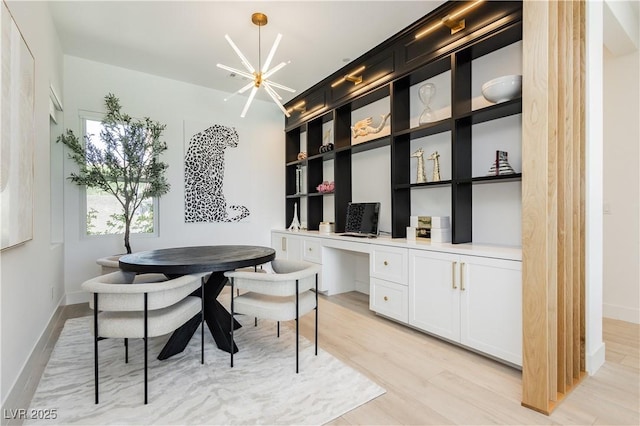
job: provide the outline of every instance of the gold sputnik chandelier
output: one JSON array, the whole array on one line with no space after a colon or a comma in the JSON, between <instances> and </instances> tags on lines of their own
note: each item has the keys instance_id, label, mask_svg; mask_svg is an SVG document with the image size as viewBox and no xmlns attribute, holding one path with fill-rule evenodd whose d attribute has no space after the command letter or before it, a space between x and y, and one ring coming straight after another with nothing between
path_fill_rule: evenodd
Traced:
<instances>
[{"instance_id":1,"label":"gold sputnik chandelier","mask_svg":"<svg viewBox=\"0 0 640 426\"><path fill-rule=\"evenodd\" d=\"M295 89L271 81L270 77L285 66L287 62L282 62L270 69L271 63L283 35L278 34L264 63L265 64L261 64L261 34L260 30L262 26L266 25L268 21L266 15L262 13L253 13L251 19L258 28L258 69L254 68L248 60L227 34L225 38L239 57L246 71L234 68L218 63L217 67L249 79L252 81L231 95L241 94L251 89L249 96L240 116L244 118L259 88L262 87L288 118L290 115L284 107L282 103L282 97L277 93L275 89L279 89L294 93Z\"/></svg>"}]
</instances>

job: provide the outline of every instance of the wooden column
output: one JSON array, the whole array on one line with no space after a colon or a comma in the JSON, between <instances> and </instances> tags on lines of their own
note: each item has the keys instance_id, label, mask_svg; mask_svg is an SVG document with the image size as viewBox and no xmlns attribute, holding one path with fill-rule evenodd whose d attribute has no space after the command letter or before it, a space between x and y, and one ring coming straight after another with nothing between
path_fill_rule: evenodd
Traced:
<instances>
[{"instance_id":1,"label":"wooden column","mask_svg":"<svg viewBox=\"0 0 640 426\"><path fill-rule=\"evenodd\" d=\"M584 151L584 7L584 1L554 1L542 2L525 0L523 12L523 174L522 186L523 248L523 405L544 413L550 413L558 401L579 382L584 373Z\"/></svg>"}]
</instances>

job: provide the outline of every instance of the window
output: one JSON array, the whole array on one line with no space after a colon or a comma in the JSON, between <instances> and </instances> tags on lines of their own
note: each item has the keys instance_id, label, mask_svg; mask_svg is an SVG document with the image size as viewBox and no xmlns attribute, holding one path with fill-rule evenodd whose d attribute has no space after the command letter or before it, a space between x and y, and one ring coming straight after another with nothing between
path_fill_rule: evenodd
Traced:
<instances>
[{"instance_id":1,"label":"window","mask_svg":"<svg viewBox=\"0 0 640 426\"><path fill-rule=\"evenodd\" d=\"M123 234L125 226L122 207L116 198L111 194L97 188L85 188L86 199L85 206L86 219L84 228L86 235L100 235ZM131 226L131 234L156 234L157 226L157 198L146 198L135 213ZM93 143L99 148L105 144L100 137L103 127L100 119L83 117L83 135L90 135Z\"/></svg>"}]
</instances>

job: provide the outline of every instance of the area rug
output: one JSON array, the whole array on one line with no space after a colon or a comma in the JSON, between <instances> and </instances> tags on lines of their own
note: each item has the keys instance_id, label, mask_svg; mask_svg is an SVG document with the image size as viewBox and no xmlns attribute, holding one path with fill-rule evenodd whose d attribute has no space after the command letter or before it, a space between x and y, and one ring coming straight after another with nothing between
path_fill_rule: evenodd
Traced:
<instances>
[{"instance_id":1,"label":"area rug","mask_svg":"<svg viewBox=\"0 0 640 426\"><path fill-rule=\"evenodd\" d=\"M143 343L141 339L129 340L129 364L124 364L124 348L122 339L110 339L99 342L100 368L100 404L94 405L93 339L90 330L91 316L67 320L32 400L29 412L49 411L49 419L29 420L25 424L171 424L191 425L264 424L324 424L386 392L383 388L321 349L315 357L313 343L300 337L300 374L295 374L295 331L282 325L280 338L276 337L275 322L262 321L254 328L252 318L238 317L243 327L236 332L235 340L240 350L234 357L234 368L229 367L229 354L217 349L209 331L205 329L205 365L200 365L200 328L182 353L162 362L155 359L169 336L149 339L149 405L143 405Z\"/></svg>"}]
</instances>

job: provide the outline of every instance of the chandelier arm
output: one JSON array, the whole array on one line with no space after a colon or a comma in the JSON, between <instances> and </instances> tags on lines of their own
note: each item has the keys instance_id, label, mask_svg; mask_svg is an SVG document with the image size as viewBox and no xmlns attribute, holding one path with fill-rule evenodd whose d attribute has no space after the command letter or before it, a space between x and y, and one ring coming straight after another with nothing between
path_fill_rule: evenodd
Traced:
<instances>
[{"instance_id":1,"label":"chandelier arm","mask_svg":"<svg viewBox=\"0 0 640 426\"><path fill-rule=\"evenodd\" d=\"M269 69L271 62L276 51L282 38L282 34L278 34L270 51L264 65L262 69L263 74L266 74Z\"/></svg>"},{"instance_id":2,"label":"chandelier arm","mask_svg":"<svg viewBox=\"0 0 640 426\"><path fill-rule=\"evenodd\" d=\"M255 72L255 68L251 65L247 59L242 53L240 50L231 39L229 35L225 35L225 38L229 43L241 60L241 61L247 70L252 74Z\"/></svg>"},{"instance_id":3,"label":"chandelier arm","mask_svg":"<svg viewBox=\"0 0 640 426\"><path fill-rule=\"evenodd\" d=\"M268 86L264 86L267 92L271 97L272 99L287 117L290 117L290 113L286 110L282 104L278 99L276 96L275 92Z\"/></svg>"},{"instance_id":4,"label":"chandelier arm","mask_svg":"<svg viewBox=\"0 0 640 426\"><path fill-rule=\"evenodd\" d=\"M263 82L265 87L265 90L274 96L279 100L282 101L282 97L269 85L269 82Z\"/></svg>"},{"instance_id":5,"label":"chandelier arm","mask_svg":"<svg viewBox=\"0 0 640 426\"><path fill-rule=\"evenodd\" d=\"M292 93L296 92L296 90L286 86L276 83L272 81L268 81L268 82L272 87L284 90Z\"/></svg>"},{"instance_id":6,"label":"chandelier arm","mask_svg":"<svg viewBox=\"0 0 640 426\"><path fill-rule=\"evenodd\" d=\"M254 75L238 69L234 68L221 64L217 63L217 67L239 75L250 79L252 80L256 79Z\"/></svg>"},{"instance_id":7,"label":"chandelier arm","mask_svg":"<svg viewBox=\"0 0 640 426\"><path fill-rule=\"evenodd\" d=\"M244 118L253 100L258 89L259 88L254 86L245 105L243 110L241 114L241 118Z\"/></svg>"},{"instance_id":8,"label":"chandelier arm","mask_svg":"<svg viewBox=\"0 0 640 426\"><path fill-rule=\"evenodd\" d=\"M237 91L232 93L231 95L224 99L225 102L232 98L233 97L238 94L242 94L243 93L247 90L255 85L255 83L253 82L248 83L248 84Z\"/></svg>"},{"instance_id":9,"label":"chandelier arm","mask_svg":"<svg viewBox=\"0 0 640 426\"><path fill-rule=\"evenodd\" d=\"M236 93L241 94L245 92L252 87L254 87L256 82L252 81L245 86L238 90Z\"/></svg>"},{"instance_id":10,"label":"chandelier arm","mask_svg":"<svg viewBox=\"0 0 640 426\"><path fill-rule=\"evenodd\" d=\"M274 74L288 64L284 62L281 62L269 71L264 73L263 74L263 79L269 78L270 76Z\"/></svg>"}]
</instances>

